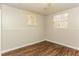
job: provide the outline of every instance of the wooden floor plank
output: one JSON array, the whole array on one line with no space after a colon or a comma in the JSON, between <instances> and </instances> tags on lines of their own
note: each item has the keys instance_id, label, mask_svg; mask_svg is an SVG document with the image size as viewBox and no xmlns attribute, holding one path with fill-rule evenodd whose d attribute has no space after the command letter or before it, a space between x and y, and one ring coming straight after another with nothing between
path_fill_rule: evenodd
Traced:
<instances>
[{"instance_id":1,"label":"wooden floor plank","mask_svg":"<svg viewBox=\"0 0 79 59\"><path fill-rule=\"evenodd\" d=\"M21 48L11 51L7 52L2 54L2 56L79 56L79 51L71 48L66 47L62 45L57 44L46 41L44 41L30 46L28 46Z\"/></svg>"}]
</instances>

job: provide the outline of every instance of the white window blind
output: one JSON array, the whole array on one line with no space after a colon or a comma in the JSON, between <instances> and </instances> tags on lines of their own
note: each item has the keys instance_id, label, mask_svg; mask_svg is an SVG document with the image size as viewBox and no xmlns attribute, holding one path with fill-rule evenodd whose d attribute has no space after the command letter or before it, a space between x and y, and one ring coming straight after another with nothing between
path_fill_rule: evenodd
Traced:
<instances>
[{"instance_id":1,"label":"white window blind","mask_svg":"<svg viewBox=\"0 0 79 59\"><path fill-rule=\"evenodd\" d=\"M59 14L54 16L53 19L53 24L54 28L59 28L64 29L68 27L68 13L62 13L64 14Z\"/></svg>"},{"instance_id":2,"label":"white window blind","mask_svg":"<svg viewBox=\"0 0 79 59\"><path fill-rule=\"evenodd\" d=\"M37 19L35 15L27 15L28 19L27 24L30 25L36 25L37 21Z\"/></svg>"}]
</instances>

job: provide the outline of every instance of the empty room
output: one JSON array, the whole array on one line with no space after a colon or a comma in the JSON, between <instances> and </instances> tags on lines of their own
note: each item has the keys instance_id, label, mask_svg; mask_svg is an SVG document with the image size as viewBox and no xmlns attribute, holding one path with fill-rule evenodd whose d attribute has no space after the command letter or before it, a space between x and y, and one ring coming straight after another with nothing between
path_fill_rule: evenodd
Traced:
<instances>
[{"instance_id":1,"label":"empty room","mask_svg":"<svg viewBox=\"0 0 79 59\"><path fill-rule=\"evenodd\" d=\"M79 56L79 4L77 3L2 3L4 4L0 4L0 12L1 26L1 30L0 28L1 32L1 42L0 40L1 44L0 47L1 52L0 52L2 56Z\"/></svg>"}]
</instances>

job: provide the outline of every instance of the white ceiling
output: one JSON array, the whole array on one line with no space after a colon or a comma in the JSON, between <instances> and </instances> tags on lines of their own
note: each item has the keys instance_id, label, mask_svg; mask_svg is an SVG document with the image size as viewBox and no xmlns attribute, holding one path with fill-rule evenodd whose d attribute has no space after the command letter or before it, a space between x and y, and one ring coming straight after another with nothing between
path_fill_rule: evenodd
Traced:
<instances>
[{"instance_id":1,"label":"white ceiling","mask_svg":"<svg viewBox=\"0 0 79 59\"><path fill-rule=\"evenodd\" d=\"M47 15L52 13L54 13L59 11L61 11L66 9L73 8L79 6L79 4L78 3L51 3L51 6L50 7L48 7L48 3L9 3L7 5L13 6L13 7L16 7L21 9L24 9L24 10L29 10L29 11L36 12L36 13L40 13L44 15ZM45 9L46 7L47 9ZM47 7L48 7L48 8Z\"/></svg>"}]
</instances>

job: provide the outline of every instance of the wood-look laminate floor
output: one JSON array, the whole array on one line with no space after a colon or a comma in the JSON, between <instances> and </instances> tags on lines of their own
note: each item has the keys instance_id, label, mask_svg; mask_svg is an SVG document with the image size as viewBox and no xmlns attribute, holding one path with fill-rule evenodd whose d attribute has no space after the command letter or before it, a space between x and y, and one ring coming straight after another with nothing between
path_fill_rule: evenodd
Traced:
<instances>
[{"instance_id":1,"label":"wood-look laminate floor","mask_svg":"<svg viewBox=\"0 0 79 59\"><path fill-rule=\"evenodd\" d=\"M30 46L28 46L18 49L8 52L7 52L1 55L4 56L79 56L79 51L74 49L73 49L60 45L46 41L44 41Z\"/></svg>"}]
</instances>

